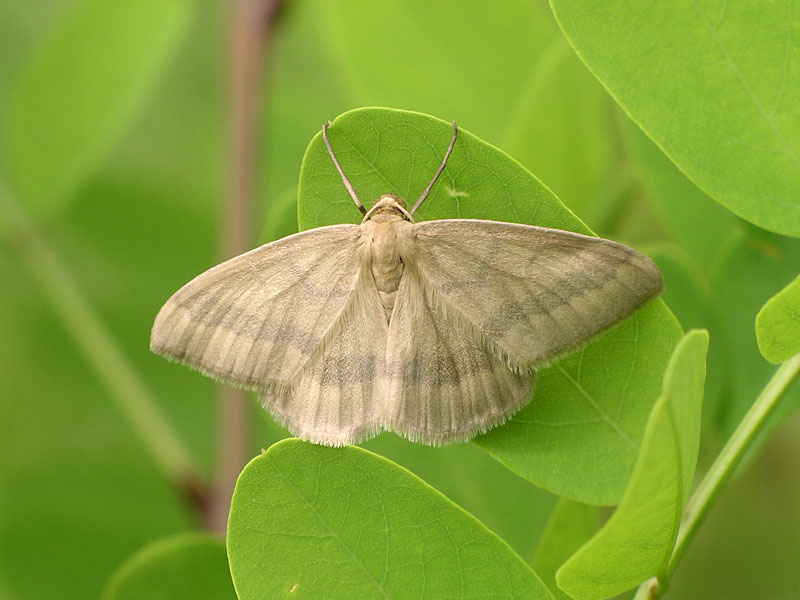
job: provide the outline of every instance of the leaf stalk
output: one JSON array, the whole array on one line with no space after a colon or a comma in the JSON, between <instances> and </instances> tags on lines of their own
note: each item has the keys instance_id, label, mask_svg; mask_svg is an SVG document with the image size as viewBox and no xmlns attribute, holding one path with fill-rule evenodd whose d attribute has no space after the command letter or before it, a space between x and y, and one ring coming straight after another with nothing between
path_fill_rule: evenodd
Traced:
<instances>
[{"instance_id":1,"label":"leaf stalk","mask_svg":"<svg viewBox=\"0 0 800 600\"><path fill-rule=\"evenodd\" d=\"M705 475L687 504L672 555L664 572L657 577L642 583L633 600L653 600L663 594L674 571L700 526L713 503L761 432L788 389L800 373L800 353L781 364L737 427Z\"/></svg>"}]
</instances>

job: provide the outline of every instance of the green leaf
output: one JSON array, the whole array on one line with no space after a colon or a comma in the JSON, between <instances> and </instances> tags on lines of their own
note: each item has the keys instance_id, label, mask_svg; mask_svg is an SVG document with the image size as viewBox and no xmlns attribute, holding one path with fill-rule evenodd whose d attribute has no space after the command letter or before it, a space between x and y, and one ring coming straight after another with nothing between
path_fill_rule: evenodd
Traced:
<instances>
[{"instance_id":1,"label":"green leaf","mask_svg":"<svg viewBox=\"0 0 800 600\"><path fill-rule=\"evenodd\" d=\"M558 498L514 474L475 444L460 443L434 447L411 442L391 433L385 433L363 443L362 447L378 454L404 467L425 481L475 517L506 542L523 558L531 557ZM502 490L502 502L498 502L497 490Z\"/></svg>"},{"instance_id":2,"label":"green leaf","mask_svg":"<svg viewBox=\"0 0 800 600\"><path fill-rule=\"evenodd\" d=\"M188 22L189 7L185 0L87 0L80 3L52 33L34 55L12 93L5 121L7 166L10 180L17 194L38 214L51 214L59 209L74 191L99 165L134 117L175 49Z\"/></svg>"},{"instance_id":3,"label":"green leaf","mask_svg":"<svg viewBox=\"0 0 800 600\"><path fill-rule=\"evenodd\" d=\"M368 207L384 193L393 192L412 204L426 186L441 161L452 134L452 124L421 113L383 108L364 108L346 112L335 119L328 131L328 137L337 159L363 204ZM538 179L505 154L459 127L458 139L445 169L425 202L414 216L420 220L447 218L480 218L538 224L586 233L591 232ZM345 189L321 139L321 133L316 134L307 148L301 168L298 190L298 217L301 230L343 222L359 223L362 217Z\"/></svg>"},{"instance_id":4,"label":"green leaf","mask_svg":"<svg viewBox=\"0 0 800 600\"><path fill-rule=\"evenodd\" d=\"M555 577L557 569L581 546L597 531L599 523L598 509L590 506L562 498L555 507L548 522L531 563L532 567L548 586L555 597L560 600L571 600L568 596L557 587Z\"/></svg>"},{"instance_id":5,"label":"green leaf","mask_svg":"<svg viewBox=\"0 0 800 600\"><path fill-rule=\"evenodd\" d=\"M770 363L777 364L783 362L800 352L800 275L787 286L767 301L756 316L756 336L760 352Z\"/></svg>"},{"instance_id":6,"label":"green leaf","mask_svg":"<svg viewBox=\"0 0 800 600\"><path fill-rule=\"evenodd\" d=\"M578 353L539 373L533 401L508 424L477 439L479 444L514 472L549 491L591 504L610 504L618 501L635 463L638 445L650 410L660 391L662 375L681 329L661 301L656 300ZM451 124L426 115L398 110L370 108L351 111L337 118L328 131L332 148L362 201L367 207L383 193L392 192L413 201L425 187L441 160L451 134ZM525 223L586 233L590 231L538 179L502 152L462 129L444 172L417 214L421 220L443 218L478 218ZM310 143L301 168L298 196L300 229L345 222L360 223L361 216L348 195L318 133Z\"/></svg>"},{"instance_id":7,"label":"green leaf","mask_svg":"<svg viewBox=\"0 0 800 600\"><path fill-rule=\"evenodd\" d=\"M276 443L245 467L236 484L229 518L227 546L234 584L240 599L285 598L552 598L546 587L512 550L479 522L412 474L387 460L357 447L329 448L290 439Z\"/></svg>"},{"instance_id":8,"label":"green leaf","mask_svg":"<svg viewBox=\"0 0 800 600\"><path fill-rule=\"evenodd\" d=\"M686 501L691 490L698 456L701 430L701 414L704 391L704 384L706 373L706 358L709 341L708 331L695 329L688 332L680 341L674 352L664 378L664 387L662 397L666 398L667 407L676 430L681 468L682 498Z\"/></svg>"},{"instance_id":9,"label":"green leaf","mask_svg":"<svg viewBox=\"0 0 800 600\"><path fill-rule=\"evenodd\" d=\"M683 505L691 486L699 446L701 409L708 334L701 330L693 330L684 336L678 344L665 374L663 394L654 407L649 419L636 468L618 508L602 529L558 570L555 578L560 588L577 600L590 600L610 597L636 586L649 577L659 574L667 565L676 537Z\"/></svg>"},{"instance_id":10,"label":"green leaf","mask_svg":"<svg viewBox=\"0 0 800 600\"><path fill-rule=\"evenodd\" d=\"M119 568L110 579L103 593L103 600L211 600L236 599L231 579L224 542L205 533L184 533L151 543L134 555Z\"/></svg>"},{"instance_id":11,"label":"green leaf","mask_svg":"<svg viewBox=\"0 0 800 600\"><path fill-rule=\"evenodd\" d=\"M392 433L386 432L362 443L362 447L387 458L412 472L479 520L511 546L516 553L523 557L531 557L558 498L514 474L474 444L452 444L436 447L413 443ZM258 439L273 441L292 436L271 420L261 407L254 406L260 413ZM497 489L503 489L503 503L497 503Z\"/></svg>"},{"instance_id":12,"label":"green leaf","mask_svg":"<svg viewBox=\"0 0 800 600\"><path fill-rule=\"evenodd\" d=\"M474 516L506 542L522 557L532 556L549 516L557 500L553 495L514 474L473 444L452 444L436 447L413 443L394 434L386 432L362 443L362 447L387 458L410 471ZM261 408L254 406L260 413L258 439L273 441L292 436L281 428L280 435L275 435L280 426L274 423ZM497 489L503 489L503 503L497 503Z\"/></svg>"},{"instance_id":13,"label":"green leaf","mask_svg":"<svg viewBox=\"0 0 800 600\"><path fill-rule=\"evenodd\" d=\"M796 74L800 65L797 40L800 34L796 3L731 3L718 0L636 3L605 5L594 0L551 0L551 5L565 35L584 62L633 119L685 174L710 196L740 216L764 228L788 235L800 236L800 119L796 119L800 95Z\"/></svg>"}]
</instances>

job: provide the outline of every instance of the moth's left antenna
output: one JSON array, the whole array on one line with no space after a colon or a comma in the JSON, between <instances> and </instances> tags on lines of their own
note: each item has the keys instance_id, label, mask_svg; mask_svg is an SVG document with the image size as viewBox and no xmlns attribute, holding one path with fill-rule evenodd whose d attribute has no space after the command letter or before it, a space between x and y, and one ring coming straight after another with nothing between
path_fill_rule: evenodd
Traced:
<instances>
[{"instance_id":1,"label":"moth's left antenna","mask_svg":"<svg viewBox=\"0 0 800 600\"><path fill-rule=\"evenodd\" d=\"M342 179L344 185L360 212L365 215L367 211L359 201L353 187L341 168L333 152L327 137L326 131L329 124L325 123L322 126L322 137L330 157L335 167Z\"/></svg>"},{"instance_id":2,"label":"moth's left antenna","mask_svg":"<svg viewBox=\"0 0 800 600\"><path fill-rule=\"evenodd\" d=\"M452 151L457 137L457 124L453 120L452 125L453 131L450 143L440 164L432 179L417 200L409 212L412 216L428 195L434 184L443 170Z\"/></svg>"}]
</instances>

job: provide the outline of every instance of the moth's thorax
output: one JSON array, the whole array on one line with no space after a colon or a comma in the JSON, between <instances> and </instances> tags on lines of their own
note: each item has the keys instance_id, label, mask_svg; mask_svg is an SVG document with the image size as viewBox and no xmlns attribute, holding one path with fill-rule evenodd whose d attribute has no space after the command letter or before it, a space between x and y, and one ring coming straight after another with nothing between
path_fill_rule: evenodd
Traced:
<instances>
[{"instance_id":1,"label":"moth's thorax","mask_svg":"<svg viewBox=\"0 0 800 600\"><path fill-rule=\"evenodd\" d=\"M361 225L363 234L363 259L369 266L388 321L391 316L396 295L404 269L403 257L408 255L410 251L413 224L404 218L405 205L401 200L391 195L383 195L371 208Z\"/></svg>"}]
</instances>

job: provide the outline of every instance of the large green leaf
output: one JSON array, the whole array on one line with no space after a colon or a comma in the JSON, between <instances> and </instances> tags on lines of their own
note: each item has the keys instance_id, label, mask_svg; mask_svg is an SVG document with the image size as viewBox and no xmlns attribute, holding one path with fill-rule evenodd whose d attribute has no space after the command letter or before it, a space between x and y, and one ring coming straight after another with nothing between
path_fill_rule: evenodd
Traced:
<instances>
[{"instance_id":1,"label":"large green leaf","mask_svg":"<svg viewBox=\"0 0 800 600\"><path fill-rule=\"evenodd\" d=\"M516 473L549 490L590 504L609 504L618 501L635 462L639 443L651 406L659 394L662 374L680 332L676 320L660 301L655 301L582 351L539 373L534 400L507 425L479 438L479 444ZM450 124L419 113L373 108L351 111L337 118L329 129L329 139L339 161L361 199L368 206L383 193L394 192L407 199L417 198L439 163L452 133ZM544 185L511 158L462 129L458 141L439 181L417 214L422 219L447 218L479 218L526 223L583 232L589 231ZM342 222L360 222L361 216L346 191L318 134L309 145L302 165L298 193L300 229Z\"/></svg>"},{"instance_id":2,"label":"large green leaf","mask_svg":"<svg viewBox=\"0 0 800 600\"><path fill-rule=\"evenodd\" d=\"M149 544L134 555L121 566L110 579L102 596L103 600L233 600L237 599L232 584L224 542L205 533L187 533L178 535Z\"/></svg>"},{"instance_id":3,"label":"large green leaf","mask_svg":"<svg viewBox=\"0 0 800 600\"><path fill-rule=\"evenodd\" d=\"M349 111L336 118L328 131L328 137L335 155L363 204L368 208L381 194L392 192L412 203L424 189L439 165L452 135L451 123L420 113L384 108L365 108ZM447 165L428 198L415 215L420 220L447 218L479 218L529 223L588 233L589 229L555 197L553 193L534 176L507 155L463 129L459 129L458 139ZM317 133L307 148L301 167L298 191L298 219L301 230L330 224L348 222L359 223L362 217L343 185L322 141L321 134Z\"/></svg>"},{"instance_id":4,"label":"large green leaf","mask_svg":"<svg viewBox=\"0 0 800 600\"><path fill-rule=\"evenodd\" d=\"M364 448L387 458L407 469L445 495L479 520L511 546L516 553L523 557L532 556L557 498L551 494L514 474L473 444L452 444L438 448L414 443L387 432L363 443ZM271 420L261 408L257 407L261 415L259 437L265 447L269 441L292 436ZM503 489L503 503L497 502L497 489Z\"/></svg>"},{"instance_id":5,"label":"large green leaf","mask_svg":"<svg viewBox=\"0 0 800 600\"><path fill-rule=\"evenodd\" d=\"M800 352L800 275L787 286L770 299L759 312L756 318L756 334L759 348L763 356L769 361L776 364L784 361Z\"/></svg>"},{"instance_id":6,"label":"large green leaf","mask_svg":"<svg viewBox=\"0 0 800 600\"><path fill-rule=\"evenodd\" d=\"M663 395L655 405L649 419L636 468L618 508L601 530L557 571L556 580L560 588L577 600L597 600L613 596L637 585L649 577L659 574L666 567L677 533L683 506L692 482L700 436L700 420L708 334L701 330L692 330L678 343L665 375Z\"/></svg>"},{"instance_id":7,"label":"large green leaf","mask_svg":"<svg viewBox=\"0 0 800 600\"><path fill-rule=\"evenodd\" d=\"M241 600L268 598L497 598L553 598L542 582L508 546L467 513L406 470L385 459L356 447L332 449L292 439L279 442L247 465L236 483L228 525L228 554L235 587Z\"/></svg>"},{"instance_id":8,"label":"large green leaf","mask_svg":"<svg viewBox=\"0 0 800 600\"><path fill-rule=\"evenodd\" d=\"M6 151L8 173L17 194L35 211L44 214L55 212L73 191L92 173L130 122L136 111L151 90L187 25L190 8L185 0L85 0L78 5L44 42L21 75L5 115Z\"/></svg>"},{"instance_id":9,"label":"large green leaf","mask_svg":"<svg viewBox=\"0 0 800 600\"><path fill-rule=\"evenodd\" d=\"M411 471L478 519L506 542L523 558L532 557L557 498L510 471L474 444L465 443L451 444L438 448L410 442L391 433L385 433L363 443L364 448L381 455ZM498 490L502 490L502 502L498 502Z\"/></svg>"},{"instance_id":10,"label":"large green leaf","mask_svg":"<svg viewBox=\"0 0 800 600\"><path fill-rule=\"evenodd\" d=\"M796 2L731 2L712 0L608 4L590 0L550 0L556 18L578 54L634 120L694 182L715 199L740 216L760 226L783 234L800 236L800 120L796 117L800 100L800 44L800 13Z\"/></svg>"}]
</instances>

